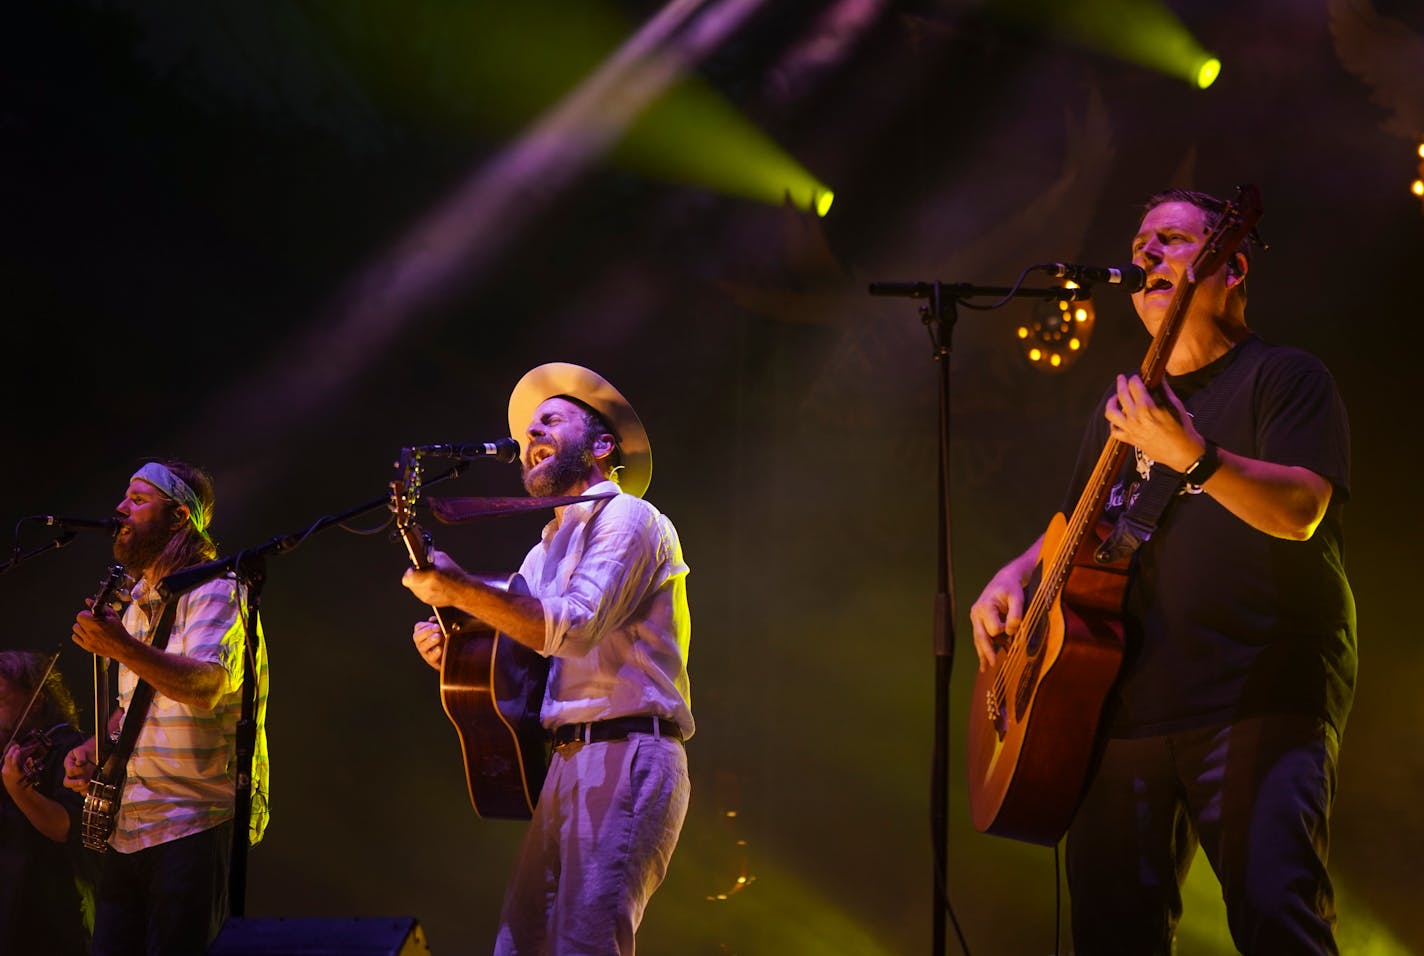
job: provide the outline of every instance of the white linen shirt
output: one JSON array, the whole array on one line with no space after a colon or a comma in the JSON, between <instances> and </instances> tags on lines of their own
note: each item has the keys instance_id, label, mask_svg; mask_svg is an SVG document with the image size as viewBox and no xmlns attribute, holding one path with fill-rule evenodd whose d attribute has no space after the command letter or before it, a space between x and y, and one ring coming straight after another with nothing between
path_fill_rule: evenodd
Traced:
<instances>
[{"instance_id":1,"label":"white linen shirt","mask_svg":"<svg viewBox=\"0 0 1424 956\"><path fill-rule=\"evenodd\" d=\"M155 693L129 762L120 807L110 844L119 852L130 853L204 831L234 817L237 726L241 708L241 685L244 669L245 627L236 580L230 576L209 581L180 596L166 651L195 660L220 664L226 672L222 698L214 709L206 712ZM259 628L256 707L257 733L252 771L253 780L249 839L254 844L259 841L267 823L268 761L265 722L268 682L266 651ZM151 644L162 604L153 600L145 581L138 583L122 623L137 640ZM127 715L138 677L126 667L118 667L119 703Z\"/></svg>"},{"instance_id":2,"label":"white linen shirt","mask_svg":"<svg viewBox=\"0 0 1424 956\"><path fill-rule=\"evenodd\" d=\"M543 655L552 659L540 719L546 728L634 715L669 717L677 722L686 740L694 733L687 665L691 627L685 587L687 570L675 528L668 519L643 499L621 493L611 498L565 506L560 517L545 527L541 540L527 555L519 572L542 605L545 622ZM615 482L603 481L585 490L586 496L619 491Z\"/></svg>"}]
</instances>

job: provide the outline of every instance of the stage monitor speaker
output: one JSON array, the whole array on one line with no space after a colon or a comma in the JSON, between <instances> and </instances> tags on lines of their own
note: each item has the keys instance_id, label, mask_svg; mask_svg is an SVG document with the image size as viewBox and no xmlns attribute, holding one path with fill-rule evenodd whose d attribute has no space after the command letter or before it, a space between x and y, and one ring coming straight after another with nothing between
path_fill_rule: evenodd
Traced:
<instances>
[{"instance_id":1,"label":"stage monitor speaker","mask_svg":"<svg viewBox=\"0 0 1424 956\"><path fill-rule=\"evenodd\" d=\"M208 956L429 956L430 952L422 930L416 919L410 917L329 919L303 918L233 918L228 919L208 952Z\"/></svg>"}]
</instances>

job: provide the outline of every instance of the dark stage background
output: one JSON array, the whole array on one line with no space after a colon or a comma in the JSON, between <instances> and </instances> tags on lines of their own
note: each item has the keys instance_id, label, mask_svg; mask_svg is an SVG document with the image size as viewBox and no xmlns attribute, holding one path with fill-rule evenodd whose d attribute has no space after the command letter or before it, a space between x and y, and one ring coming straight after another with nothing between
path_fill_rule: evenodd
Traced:
<instances>
[{"instance_id":1,"label":"dark stage background","mask_svg":"<svg viewBox=\"0 0 1424 956\"><path fill-rule=\"evenodd\" d=\"M1007 284L1030 262L1125 262L1141 199L1165 184L1229 194L1242 181L1262 187L1269 243L1251 271L1251 322L1264 336L1311 349L1331 366L1353 415L1354 465L1348 560L1361 620L1360 690L1345 738L1332 861L1347 952L1391 955L1424 949L1417 871L1424 840L1417 807L1424 780L1424 657L1408 616L1417 582L1418 382L1424 215L1409 191L1424 123L1424 14L1417 3L1352 0L1168 3L1225 70L1208 91L1072 40L1043 3L765 3L704 60L688 82L753 124L837 193L827 218L687 184L616 153L563 176L509 181L456 218L473 229L464 251L416 225L494 164L530 121L654 12L656 4L50 0L7 12L0 119L0 290L9 365L0 496L10 514L106 515L144 455L196 459L217 477L216 537L228 553L382 496L400 445L500 437L508 388L527 369L548 359L581 362L606 373L637 405L652 435L657 468L649 497L678 524L693 573L694 798L682 845L640 935L647 953L918 953L929 949L936 367L913 301L868 297L867 281L921 279ZM422 609L398 584L404 552L388 535L330 529L270 562L264 616L272 663L273 825L250 859L249 916L418 916L436 954L486 951L521 825L477 820L466 801L455 738L408 633ZM1096 333L1081 360L1052 376L1028 368L1012 333L1030 307L963 313L953 338L953 538L960 632L953 685L950 893L973 953L1049 953L1055 945L1053 852L976 833L966 818L962 737L973 658L964 611L990 572L1034 536L1057 504L1084 417L1111 374L1138 364L1148 343L1124 295L1100 290ZM0 630L5 646L53 649L107 565L106 541L87 535L0 577ZM510 569L537 533L542 516L432 529L438 543L478 570ZM1199 858L1189 886L1183 952L1231 951L1209 867ZM478 463L442 494L518 494L514 468ZM670 132L666 152L698 153L725 139L712 119ZM1148 4L1110 4L1109 34L1139 29ZM85 697L87 658L68 649L61 664ZM43 545L44 530L25 524L20 544ZM381 510L351 524L378 529Z\"/></svg>"}]
</instances>

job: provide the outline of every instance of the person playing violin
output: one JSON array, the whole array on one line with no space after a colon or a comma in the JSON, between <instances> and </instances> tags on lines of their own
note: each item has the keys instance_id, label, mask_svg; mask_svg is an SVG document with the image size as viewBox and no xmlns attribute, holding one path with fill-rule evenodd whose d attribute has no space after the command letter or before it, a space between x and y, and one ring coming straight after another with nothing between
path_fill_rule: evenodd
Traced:
<instances>
[{"instance_id":1,"label":"person playing violin","mask_svg":"<svg viewBox=\"0 0 1424 956\"><path fill-rule=\"evenodd\" d=\"M85 909L92 911L92 885L84 866L87 855L78 845L83 797L65 788L63 760L68 751L87 737L79 728L75 703L57 670L50 669L50 656L31 651L0 650L0 739L5 745L0 772L4 792L0 799L0 953L83 954L88 949Z\"/></svg>"}]
</instances>

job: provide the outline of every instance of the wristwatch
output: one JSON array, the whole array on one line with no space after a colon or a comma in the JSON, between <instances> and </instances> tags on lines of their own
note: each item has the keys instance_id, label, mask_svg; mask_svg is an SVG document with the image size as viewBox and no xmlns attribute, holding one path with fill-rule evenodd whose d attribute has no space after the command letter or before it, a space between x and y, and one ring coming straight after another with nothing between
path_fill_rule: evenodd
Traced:
<instances>
[{"instance_id":1,"label":"wristwatch","mask_svg":"<svg viewBox=\"0 0 1424 956\"><path fill-rule=\"evenodd\" d=\"M1204 451L1201 456L1188 467L1183 474L1187 483L1199 487L1203 485L1218 469L1221 463L1218 444L1210 439L1206 439Z\"/></svg>"}]
</instances>

